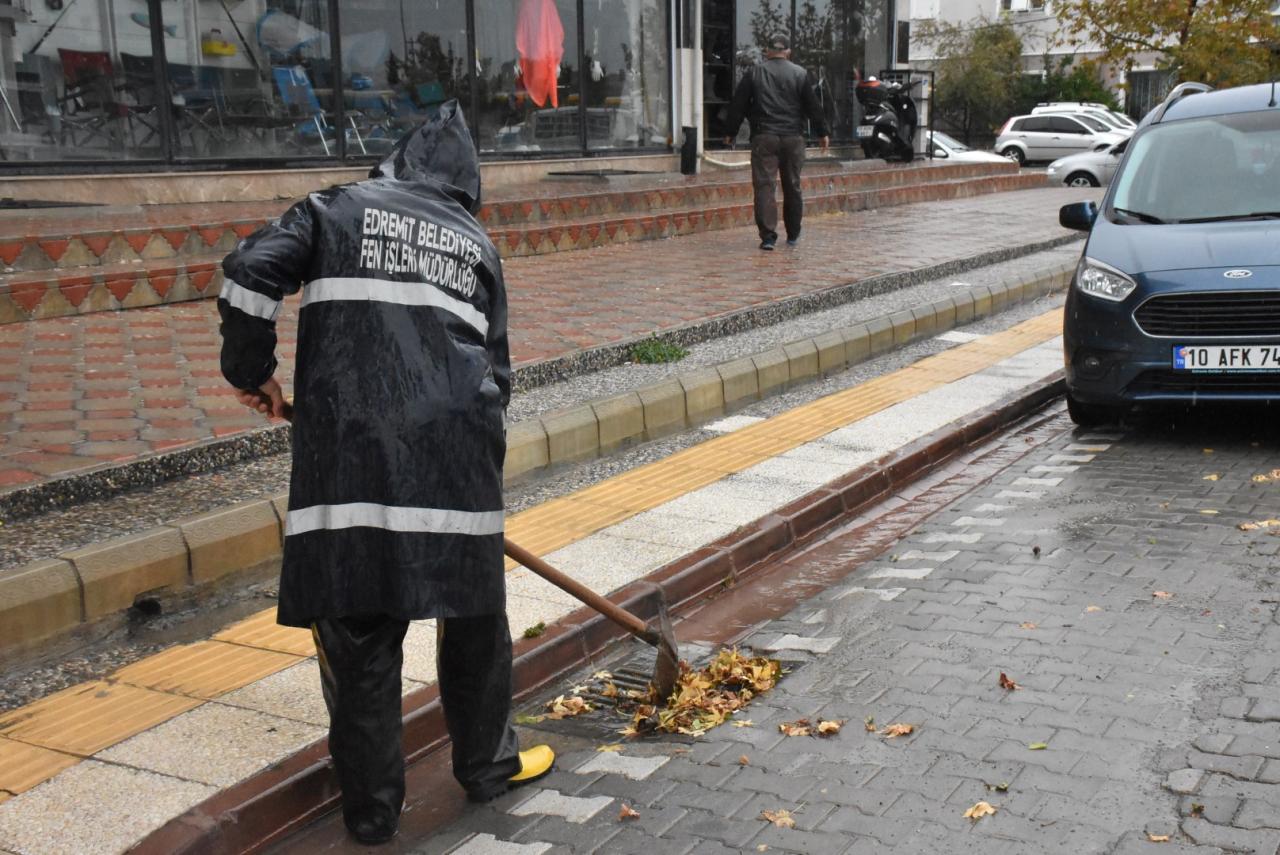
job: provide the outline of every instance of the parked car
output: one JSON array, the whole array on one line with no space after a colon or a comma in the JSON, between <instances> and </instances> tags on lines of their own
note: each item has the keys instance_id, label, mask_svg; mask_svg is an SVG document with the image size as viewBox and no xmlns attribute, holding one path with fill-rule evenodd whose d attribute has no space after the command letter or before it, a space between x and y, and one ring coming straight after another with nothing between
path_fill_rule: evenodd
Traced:
<instances>
[{"instance_id":1,"label":"parked car","mask_svg":"<svg viewBox=\"0 0 1280 855\"><path fill-rule=\"evenodd\" d=\"M1280 114L1271 83L1216 91L1200 83L1183 83L1139 124L1100 207L1089 201L1062 208L1060 223L1090 233L1067 296L1064 325L1067 401L1071 417L1081 425L1114 420L1136 402L1280 401Z\"/></svg>"},{"instance_id":2,"label":"parked car","mask_svg":"<svg viewBox=\"0 0 1280 855\"><path fill-rule=\"evenodd\" d=\"M1058 113L1078 113L1091 116L1105 122L1115 128L1132 130L1136 129L1137 123L1124 114L1112 110L1100 103L1086 102L1055 102L1053 103L1041 104L1032 109L1031 114L1036 115Z\"/></svg>"},{"instance_id":3,"label":"parked car","mask_svg":"<svg viewBox=\"0 0 1280 855\"><path fill-rule=\"evenodd\" d=\"M946 134L941 132L933 132L931 136L932 148L932 156L937 159L945 159L962 162L1005 162L1006 159L992 152L975 150Z\"/></svg>"},{"instance_id":4,"label":"parked car","mask_svg":"<svg viewBox=\"0 0 1280 855\"><path fill-rule=\"evenodd\" d=\"M1031 162L1047 162L1088 150L1101 142L1114 143L1121 141L1125 136L1111 130L1100 121L1079 115L1048 114L1016 116L1008 120L997 136L995 150L1003 156L1023 164Z\"/></svg>"},{"instance_id":5,"label":"parked car","mask_svg":"<svg viewBox=\"0 0 1280 855\"><path fill-rule=\"evenodd\" d=\"M1105 186L1109 184L1128 145L1128 138L1118 143L1099 143L1090 151L1068 156L1051 162L1046 170L1047 181L1053 185L1063 184L1074 187L1094 187Z\"/></svg>"}]
</instances>

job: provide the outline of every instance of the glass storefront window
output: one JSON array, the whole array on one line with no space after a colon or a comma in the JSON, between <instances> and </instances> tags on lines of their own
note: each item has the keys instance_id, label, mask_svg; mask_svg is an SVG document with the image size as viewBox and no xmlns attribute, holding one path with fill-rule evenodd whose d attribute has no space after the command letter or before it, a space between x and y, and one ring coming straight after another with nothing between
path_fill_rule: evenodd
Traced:
<instances>
[{"instance_id":1,"label":"glass storefront window","mask_svg":"<svg viewBox=\"0 0 1280 855\"><path fill-rule=\"evenodd\" d=\"M87 159L158 158L165 156L152 58L150 24L144 5L118 0L101 0L70 7L45 2L3 6L15 14L0 17L0 161Z\"/></svg>"},{"instance_id":2,"label":"glass storefront window","mask_svg":"<svg viewBox=\"0 0 1280 855\"><path fill-rule=\"evenodd\" d=\"M338 155L338 130L333 112L334 86L330 47L330 28L325 0L245 0L236 4L197 2L165 5L165 44L174 116L175 147L179 157L216 158L327 157ZM347 121L345 131L350 143L354 144L356 129Z\"/></svg>"},{"instance_id":3,"label":"glass storefront window","mask_svg":"<svg viewBox=\"0 0 1280 855\"><path fill-rule=\"evenodd\" d=\"M670 145L670 84L668 19L665 0L584 0L584 82L587 109L588 147L593 149L663 147Z\"/></svg>"},{"instance_id":4,"label":"glass storefront window","mask_svg":"<svg viewBox=\"0 0 1280 855\"><path fill-rule=\"evenodd\" d=\"M582 127L579 109L578 28L576 0L475 0L478 115L475 122L481 153L527 153L576 151L582 149Z\"/></svg>"},{"instance_id":5,"label":"glass storefront window","mask_svg":"<svg viewBox=\"0 0 1280 855\"><path fill-rule=\"evenodd\" d=\"M342 55L344 106L360 135L348 143L348 154L381 154L389 150L399 136L434 115L443 101L459 99L468 123L474 125L470 96L472 70L468 63L466 3L455 0L411 0L405 3L382 0L339 0Z\"/></svg>"}]
</instances>

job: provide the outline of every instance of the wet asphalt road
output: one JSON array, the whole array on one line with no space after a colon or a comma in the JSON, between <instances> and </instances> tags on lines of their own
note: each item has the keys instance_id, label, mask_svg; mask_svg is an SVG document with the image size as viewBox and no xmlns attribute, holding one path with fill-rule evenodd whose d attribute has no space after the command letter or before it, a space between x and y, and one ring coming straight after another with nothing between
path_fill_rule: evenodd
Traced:
<instances>
[{"instance_id":1,"label":"wet asphalt road","mask_svg":"<svg viewBox=\"0 0 1280 855\"><path fill-rule=\"evenodd\" d=\"M871 853L1001 853L1278 852L1280 843L1280 536L1239 526L1280 517L1280 481L1255 479L1280 466L1272 409L1136 413L1124 427L1076 431L1060 407L976 454L931 489L952 491L867 560L867 519L785 560L790 575L831 574L831 585L750 632L744 643L777 653L793 671L742 715L751 727L720 727L698 741L657 740L628 743L615 759L600 761L601 732L567 726L522 733L525 741L549 739L561 750L558 772L486 807L458 807L452 819L429 828L419 820L454 798L446 775L423 764L410 777L434 781L431 792L412 795L403 838L386 851L671 853L772 852ZM830 740L783 736L777 725L803 717L844 720L847 728ZM331 824L294 840L284 851L347 851ZM868 717L879 726L909 722L916 732L893 740L864 730ZM779 827L759 818L763 811L790 811L795 827ZM963 814L982 800L996 812L975 822ZM619 819L622 803L640 817ZM1002 672L1020 688L1001 688Z\"/></svg>"}]
</instances>

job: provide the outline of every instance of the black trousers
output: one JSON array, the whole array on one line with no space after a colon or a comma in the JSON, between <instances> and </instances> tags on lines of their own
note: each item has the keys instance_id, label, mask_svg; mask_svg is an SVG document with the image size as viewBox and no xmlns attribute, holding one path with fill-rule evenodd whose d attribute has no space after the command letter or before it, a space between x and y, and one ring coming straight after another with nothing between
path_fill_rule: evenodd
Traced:
<instances>
[{"instance_id":1,"label":"black trousers","mask_svg":"<svg viewBox=\"0 0 1280 855\"><path fill-rule=\"evenodd\" d=\"M344 819L349 827L365 822L394 828L405 802L405 768L402 741L401 694L402 643L408 628L407 621L378 617L324 619L312 625L321 667L323 693L330 717L329 746L342 791ZM505 789L507 779L520 771L518 739L509 721L512 698L512 649L506 613L438 620L438 686L452 746L454 776L467 791L484 795Z\"/></svg>"},{"instance_id":2,"label":"black trousers","mask_svg":"<svg viewBox=\"0 0 1280 855\"><path fill-rule=\"evenodd\" d=\"M788 239L799 239L803 214L803 201L801 193L801 172L805 157L805 141L801 135L762 134L751 137L751 166L754 195L755 221L762 241L776 241L778 216L776 200L776 178L781 177L783 197L783 218Z\"/></svg>"}]
</instances>

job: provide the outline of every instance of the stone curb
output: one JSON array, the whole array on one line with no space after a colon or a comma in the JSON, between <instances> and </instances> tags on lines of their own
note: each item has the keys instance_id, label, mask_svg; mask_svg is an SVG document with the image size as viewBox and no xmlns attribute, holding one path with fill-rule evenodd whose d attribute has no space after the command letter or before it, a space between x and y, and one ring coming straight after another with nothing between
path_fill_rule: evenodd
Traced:
<instances>
[{"instance_id":1,"label":"stone curb","mask_svg":"<svg viewBox=\"0 0 1280 855\"><path fill-rule=\"evenodd\" d=\"M187 474L194 474L290 450L290 434L288 425L272 425L237 436L151 456L121 465L112 463L77 475L58 478L32 486L15 488L0 494L0 518L17 518L72 505L79 502L112 497L130 489L146 487ZM763 306L750 307L668 331L655 337L660 341L687 346L770 325L818 311L1052 249L1083 239L1076 233L1045 241L988 251L962 259L858 281L819 292L792 297ZM525 390L630 362L632 349L639 339L574 352L515 369L513 379L516 390ZM993 303L985 298L974 304L976 318L991 314ZM726 405L738 400L726 397Z\"/></svg>"},{"instance_id":2,"label":"stone curb","mask_svg":"<svg viewBox=\"0 0 1280 855\"><path fill-rule=\"evenodd\" d=\"M673 610L690 607L721 589L726 578L743 581L782 551L814 539L1059 397L1065 388L1061 372L980 412L943 428L805 496L710 545L697 550L618 591L610 598L643 619L654 617L661 599ZM262 851L336 806L340 795L323 740L251 778L221 792L160 828L129 850L132 855L213 855ZM514 641L514 690L518 702L628 635L608 620L584 607L553 623L539 638ZM435 686L405 696L404 739L407 759L412 763L446 744L448 737Z\"/></svg>"},{"instance_id":3,"label":"stone curb","mask_svg":"<svg viewBox=\"0 0 1280 855\"><path fill-rule=\"evenodd\" d=\"M230 577L261 572L281 560L283 544L282 504L276 498L250 500L62 553L56 558L36 561L0 575L0 661L15 657L108 617L118 615L144 600L194 592L197 588L223 582Z\"/></svg>"},{"instance_id":4,"label":"stone curb","mask_svg":"<svg viewBox=\"0 0 1280 855\"><path fill-rule=\"evenodd\" d=\"M1075 265L1065 264L890 315L659 381L628 393L570 407L545 416L517 423L508 428L505 479L509 485L537 473L604 455L633 444L661 437L710 421L746 405L955 327L957 318L978 319L1065 287ZM0 575L0 662L123 611L143 600L192 592L233 575L247 575L267 569L281 558L287 493L268 498L251 500L63 553L57 559L36 561Z\"/></svg>"}]
</instances>

